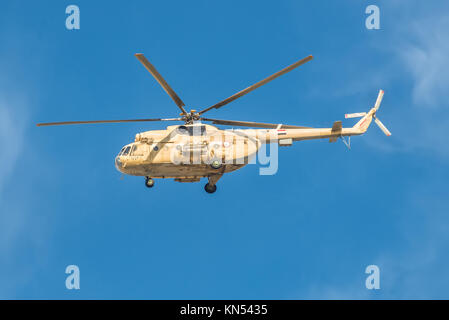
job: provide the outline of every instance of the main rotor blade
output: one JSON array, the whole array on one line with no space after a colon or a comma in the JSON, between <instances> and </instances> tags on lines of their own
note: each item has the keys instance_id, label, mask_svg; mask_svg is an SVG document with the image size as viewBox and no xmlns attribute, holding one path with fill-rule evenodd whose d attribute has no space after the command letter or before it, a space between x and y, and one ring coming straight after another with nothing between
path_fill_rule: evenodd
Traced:
<instances>
[{"instance_id":1,"label":"main rotor blade","mask_svg":"<svg viewBox=\"0 0 449 320\"><path fill-rule=\"evenodd\" d=\"M290 125L276 124L266 123L252 122L242 121L224 120L218 119L202 118L200 119L206 121L210 121L214 124L226 125L237 126L251 127L266 128L277 128L298 129L302 129L309 128L311 127L300 126Z\"/></svg>"},{"instance_id":2,"label":"main rotor blade","mask_svg":"<svg viewBox=\"0 0 449 320\"><path fill-rule=\"evenodd\" d=\"M135 54L136 57L154 77L166 92L174 101L176 104L181 110L183 114L187 114L186 110L182 107L186 105L183 102L156 69L146 58L143 54L139 53Z\"/></svg>"},{"instance_id":3,"label":"main rotor blade","mask_svg":"<svg viewBox=\"0 0 449 320\"><path fill-rule=\"evenodd\" d=\"M375 118L375 122L384 133L387 136L391 136L391 133L383 124L378 118Z\"/></svg>"},{"instance_id":4,"label":"main rotor blade","mask_svg":"<svg viewBox=\"0 0 449 320\"><path fill-rule=\"evenodd\" d=\"M237 99L254 90L271 81L280 76L285 74L299 66L313 59L313 56L309 56L295 63L264 79L233 95L228 98L217 103L212 106L205 109L199 112L200 115L212 109L217 109Z\"/></svg>"},{"instance_id":5,"label":"main rotor blade","mask_svg":"<svg viewBox=\"0 0 449 320\"><path fill-rule=\"evenodd\" d=\"M180 118L170 118L164 119L158 118L154 118L152 119L138 119L116 120L105 120L83 121L74 121L54 122L42 123L38 123L37 126L48 126L63 125L84 124L93 124L110 123L114 123L135 122L140 122L161 121L176 121L183 120Z\"/></svg>"}]
</instances>

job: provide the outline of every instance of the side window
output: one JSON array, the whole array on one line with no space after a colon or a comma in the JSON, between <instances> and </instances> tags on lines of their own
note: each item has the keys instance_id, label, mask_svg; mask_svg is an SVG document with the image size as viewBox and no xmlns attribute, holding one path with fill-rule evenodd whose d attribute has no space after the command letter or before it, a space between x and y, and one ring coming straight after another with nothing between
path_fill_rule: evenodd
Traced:
<instances>
[{"instance_id":1,"label":"side window","mask_svg":"<svg viewBox=\"0 0 449 320\"><path fill-rule=\"evenodd\" d=\"M179 126L177 129L178 133L184 135L188 135L189 133L189 132L186 126Z\"/></svg>"},{"instance_id":2,"label":"side window","mask_svg":"<svg viewBox=\"0 0 449 320\"><path fill-rule=\"evenodd\" d=\"M177 129L178 133L180 134L193 136L197 136L204 135L206 131L206 127L204 126L179 126Z\"/></svg>"},{"instance_id":3,"label":"side window","mask_svg":"<svg viewBox=\"0 0 449 320\"><path fill-rule=\"evenodd\" d=\"M201 126L199 131L199 135L205 135L206 131L206 127L205 126Z\"/></svg>"},{"instance_id":4,"label":"side window","mask_svg":"<svg viewBox=\"0 0 449 320\"><path fill-rule=\"evenodd\" d=\"M137 155L135 151L137 150L137 145L133 145L131 150L130 155Z\"/></svg>"},{"instance_id":5,"label":"side window","mask_svg":"<svg viewBox=\"0 0 449 320\"><path fill-rule=\"evenodd\" d=\"M188 126L189 134L192 136L200 136L205 134L205 126L190 126L189 128Z\"/></svg>"},{"instance_id":6,"label":"side window","mask_svg":"<svg viewBox=\"0 0 449 320\"><path fill-rule=\"evenodd\" d=\"M145 152L146 153L148 148L146 144L141 144L137 143L132 146L132 147L130 155L135 156L145 156Z\"/></svg>"},{"instance_id":7,"label":"side window","mask_svg":"<svg viewBox=\"0 0 449 320\"><path fill-rule=\"evenodd\" d=\"M128 155L129 152L131 148L129 145L128 148L127 146L123 153L124 156Z\"/></svg>"}]
</instances>

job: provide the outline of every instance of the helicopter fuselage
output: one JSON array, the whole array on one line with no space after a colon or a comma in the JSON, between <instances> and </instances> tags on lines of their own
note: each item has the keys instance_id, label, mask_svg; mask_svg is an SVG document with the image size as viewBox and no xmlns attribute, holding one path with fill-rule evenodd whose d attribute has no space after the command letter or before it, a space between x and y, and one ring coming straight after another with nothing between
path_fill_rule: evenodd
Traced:
<instances>
[{"instance_id":1,"label":"helicopter fuselage","mask_svg":"<svg viewBox=\"0 0 449 320\"><path fill-rule=\"evenodd\" d=\"M123 173L136 176L148 176L154 178L172 178L182 182L188 182L199 181L200 178L234 171L246 165L256 154L261 144L257 138L243 134L237 131L229 130L222 130L210 125L198 125L170 126L165 130L156 130L144 132L137 134L134 142L123 147L115 161L116 168ZM215 160L215 166L211 165Z\"/></svg>"},{"instance_id":2,"label":"helicopter fuselage","mask_svg":"<svg viewBox=\"0 0 449 320\"><path fill-rule=\"evenodd\" d=\"M338 137L361 134L356 128L342 128L338 131L328 128L288 129L257 129L221 130L213 126L200 123L191 125L170 126L165 130L156 130L148 131L137 134L134 142L123 147L115 160L116 168L122 173L135 176L143 176L155 178L172 178L181 182L193 182L198 181L203 177L209 177L215 175L220 175L240 169L252 161L263 144L274 143L286 146L291 145L293 141Z\"/></svg>"}]
</instances>

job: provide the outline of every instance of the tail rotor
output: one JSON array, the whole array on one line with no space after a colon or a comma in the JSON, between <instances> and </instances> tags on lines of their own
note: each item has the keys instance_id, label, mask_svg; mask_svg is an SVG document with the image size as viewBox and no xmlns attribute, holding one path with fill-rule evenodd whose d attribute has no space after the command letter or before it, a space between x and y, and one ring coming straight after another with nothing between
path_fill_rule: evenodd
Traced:
<instances>
[{"instance_id":1,"label":"tail rotor","mask_svg":"<svg viewBox=\"0 0 449 320\"><path fill-rule=\"evenodd\" d=\"M391 132L387 129L383 123L378 119L376 115L382 101L384 95L384 91L380 90L376 101L374 106L368 113L366 112L357 113L345 114L345 118L362 118L354 127L362 131L362 133L366 131L372 119L373 119L376 124L382 131L386 136L391 136Z\"/></svg>"}]
</instances>

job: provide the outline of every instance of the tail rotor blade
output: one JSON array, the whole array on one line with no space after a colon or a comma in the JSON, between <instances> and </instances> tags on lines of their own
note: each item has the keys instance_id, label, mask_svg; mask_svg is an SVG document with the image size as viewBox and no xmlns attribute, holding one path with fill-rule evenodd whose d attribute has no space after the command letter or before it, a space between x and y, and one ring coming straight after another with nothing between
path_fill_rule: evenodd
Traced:
<instances>
[{"instance_id":1,"label":"tail rotor blade","mask_svg":"<svg viewBox=\"0 0 449 320\"><path fill-rule=\"evenodd\" d=\"M381 103L383 98L384 92L383 90L380 90L378 96L374 107L376 111L379 109Z\"/></svg>"},{"instance_id":2,"label":"tail rotor blade","mask_svg":"<svg viewBox=\"0 0 449 320\"><path fill-rule=\"evenodd\" d=\"M362 117L366 115L366 112L362 112L360 113L355 113L349 114L345 114L345 118L355 118Z\"/></svg>"},{"instance_id":3,"label":"tail rotor blade","mask_svg":"<svg viewBox=\"0 0 449 320\"><path fill-rule=\"evenodd\" d=\"M391 133L390 132L383 124L378 118L375 118L375 122L378 126L384 133L387 136L391 136Z\"/></svg>"}]
</instances>

